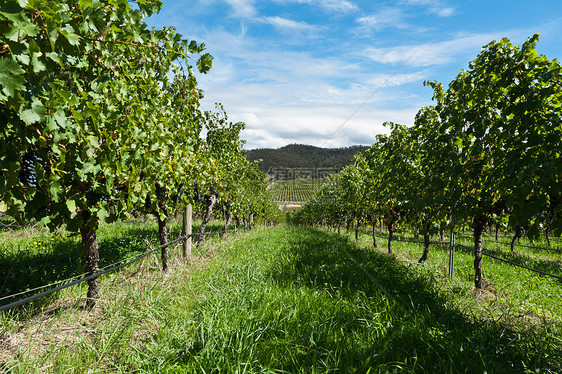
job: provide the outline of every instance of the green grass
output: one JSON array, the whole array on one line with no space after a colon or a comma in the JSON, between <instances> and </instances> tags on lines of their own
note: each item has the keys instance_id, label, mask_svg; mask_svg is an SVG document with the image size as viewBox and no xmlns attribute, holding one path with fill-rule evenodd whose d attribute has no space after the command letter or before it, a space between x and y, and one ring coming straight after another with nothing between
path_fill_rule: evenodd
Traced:
<instances>
[{"instance_id":1,"label":"green grass","mask_svg":"<svg viewBox=\"0 0 562 374\"><path fill-rule=\"evenodd\" d=\"M416 245L401 243L395 245L398 257L371 250L366 234L357 242L349 237L312 229L282 226L275 228L259 228L251 232L237 234L222 242L211 240L194 252L197 262L191 267L183 266L176 248L171 273L160 273L157 259L153 258L102 279L102 298L94 312L82 311L77 302L85 290L78 288L64 290L51 305L21 322L11 313L2 314L1 343L8 353L0 354L0 365L15 372L87 372L262 373L354 373L420 372L489 373L558 372L562 370L560 312L554 307L550 320L530 319L520 324L506 300L519 308L518 289L529 285L521 274L521 286L511 285L496 294L508 296L492 298L492 286L486 290L488 297L474 295L468 268L469 256L458 255L457 275L453 283L446 280L443 259L445 248L433 247L428 264L422 265L403 263L422 254ZM546 284L537 282L534 292L549 287L554 304L560 292L560 284ZM486 263L486 275L497 291L501 282L513 282L491 278L491 273L499 270ZM486 308L498 308L502 312L489 312Z\"/></svg>"},{"instance_id":2,"label":"green grass","mask_svg":"<svg viewBox=\"0 0 562 374\"><path fill-rule=\"evenodd\" d=\"M31 226L20 230L7 230L0 233L0 298L24 291L66 280L73 277L79 278L83 273L83 256L80 245L80 237L61 230L54 232ZM97 233L100 252L99 268L102 268L136 256L146 251L149 245L154 247L159 246L156 222L151 216L147 216L127 222L121 222L113 224L101 225ZM169 240L178 237L181 229L179 219L174 219L168 224ZM210 224L208 231L222 229L220 225ZM41 304L50 302L52 298L45 298L35 302ZM0 305L4 305L18 298L1 300ZM34 292L21 296L26 298Z\"/></svg>"},{"instance_id":3,"label":"green grass","mask_svg":"<svg viewBox=\"0 0 562 374\"><path fill-rule=\"evenodd\" d=\"M488 302L480 306L479 312L508 324L527 324L537 320L543 326L549 326L553 320L559 328L562 320L562 305L557 295L562 294L562 282L558 279L549 277L484 256L483 261L483 271L486 285L482 298L487 298ZM511 253L508 237L504 237L501 243L496 243L493 236L485 235L483 241L484 252L522 265L558 276L562 276L562 266L561 255L555 251L517 246L515 255ZM440 280L450 288L462 290L461 295L447 295L449 299L475 307L476 300L471 297L474 274L473 264L474 258L473 252L456 247L455 256L455 280L445 283L446 279ZM444 277L448 270L449 242L438 245L431 245L429 260L424 266L433 274ZM420 257L423 250L421 245L396 242L393 247L398 255L406 257L410 262L414 262ZM472 245L469 235L464 235L459 241L468 246ZM381 247L386 246L386 239L380 236L379 243ZM366 243L371 240L365 234L362 239ZM546 248L546 243L534 242L539 247L542 243Z\"/></svg>"}]
</instances>

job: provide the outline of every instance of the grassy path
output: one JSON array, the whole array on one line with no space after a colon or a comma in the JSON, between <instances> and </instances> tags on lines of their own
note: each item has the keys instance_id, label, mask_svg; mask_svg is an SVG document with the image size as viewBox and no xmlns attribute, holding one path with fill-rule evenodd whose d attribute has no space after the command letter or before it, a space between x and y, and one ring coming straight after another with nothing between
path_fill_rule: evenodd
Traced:
<instances>
[{"instance_id":1,"label":"grassy path","mask_svg":"<svg viewBox=\"0 0 562 374\"><path fill-rule=\"evenodd\" d=\"M61 295L61 304L57 309L27 321L27 332L34 326L40 338L37 344L19 350L14 362L5 359L4 369L11 368L17 372L164 372L187 373L327 373L448 372L487 373L556 372L561 370L560 336L531 330L523 334L503 325L483 322L466 316L441 297L429 273L419 266L406 266L391 256L361 248L346 237L310 229L281 226L276 228L262 228L232 237L224 243L210 243L201 250L199 262L192 270L174 264L171 274L161 275L154 264L145 263L137 270L123 272L104 280L101 306L93 314L82 311L73 304L63 305L72 295ZM18 335L14 320L2 317L4 335L16 342Z\"/></svg>"}]
</instances>

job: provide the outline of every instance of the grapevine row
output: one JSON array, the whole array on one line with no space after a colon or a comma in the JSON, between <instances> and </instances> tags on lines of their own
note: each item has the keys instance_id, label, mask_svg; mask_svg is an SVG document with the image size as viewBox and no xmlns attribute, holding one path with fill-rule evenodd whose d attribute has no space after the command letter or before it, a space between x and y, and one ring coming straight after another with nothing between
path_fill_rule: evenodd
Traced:
<instances>
[{"instance_id":1,"label":"grapevine row","mask_svg":"<svg viewBox=\"0 0 562 374\"><path fill-rule=\"evenodd\" d=\"M424 233L425 248L420 263L428 257L430 236L446 227L454 231L467 224L473 231L475 255L475 288L482 288L482 233L487 225L508 226L520 235L523 230L532 238L542 233L562 235L562 68L558 62L537 53L538 34L529 38L520 48L505 38L485 45L477 58L450 83L447 89L437 82L425 82L434 89L435 105L420 109L412 127L389 123L390 135L379 135L371 148L356 158L355 163L342 171L298 215L300 222L309 224L318 223L340 226L345 217L358 225L370 221L374 229L381 220L388 229L388 251L392 253L392 237L398 226L407 224ZM377 245L373 230L373 245Z\"/></svg>"},{"instance_id":2,"label":"grapevine row","mask_svg":"<svg viewBox=\"0 0 562 374\"><path fill-rule=\"evenodd\" d=\"M271 190L272 197L275 202L286 202L303 203L309 201L320 188L320 184L312 181L307 183L303 182L302 183L288 182L275 182L272 187Z\"/></svg>"},{"instance_id":3,"label":"grapevine row","mask_svg":"<svg viewBox=\"0 0 562 374\"><path fill-rule=\"evenodd\" d=\"M0 6L0 157L0 211L22 222L34 221L51 229L62 226L81 235L86 275L97 273L99 253L96 232L100 221L112 222L136 210L153 215L158 219L160 243L167 244L167 218L175 211L195 202L195 184L203 194L213 196L201 210L211 211L216 202L228 204L234 217L258 215L273 219L277 213L265 188L265 175L244 157L240 136L244 123L230 123L221 107L215 112L200 112L199 100L204 93L198 88L194 70L207 74L212 64L212 56L204 52L205 44L186 40L171 27L150 30L143 20L160 10L163 4L160 0L136 2L134 7L126 0L85 1L63 0L28 1L6 0ZM100 293L96 278L89 282L87 306L93 307ZM167 269L167 246L162 252L163 270Z\"/></svg>"}]
</instances>

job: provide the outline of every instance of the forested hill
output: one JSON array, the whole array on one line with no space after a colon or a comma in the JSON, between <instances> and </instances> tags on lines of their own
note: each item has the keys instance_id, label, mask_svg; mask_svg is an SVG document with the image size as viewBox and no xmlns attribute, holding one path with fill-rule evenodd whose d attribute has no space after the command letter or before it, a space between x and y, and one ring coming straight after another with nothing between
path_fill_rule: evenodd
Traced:
<instances>
[{"instance_id":1,"label":"forested hill","mask_svg":"<svg viewBox=\"0 0 562 374\"><path fill-rule=\"evenodd\" d=\"M250 161L262 159L259 165L261 171L266 172L279 168L333 168L339 170L351 162L353 155L364 151L370 147L366 146L354 146L342 148L323 148L307 145L295 144L291 144L278 149L256 149L246 151L247 156Z\"/></svg>"}]
</instances>

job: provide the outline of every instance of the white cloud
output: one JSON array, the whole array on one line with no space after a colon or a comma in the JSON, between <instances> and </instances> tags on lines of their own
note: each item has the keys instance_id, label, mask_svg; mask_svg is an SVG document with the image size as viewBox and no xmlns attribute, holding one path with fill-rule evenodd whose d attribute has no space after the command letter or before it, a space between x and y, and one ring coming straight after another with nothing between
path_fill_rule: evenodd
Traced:
<instances>
[{"instance_id":1,"label":"white cloud","mask_svg":"<svg viewBox=\"0 0 562 374\"><path fill-rule=\"evenodd\" d=\"M310 3L318 3L316 4L328 10L341 11L349 11L357 9L357 6L349 1L341 0L320 0L316 1L307 1Z\"/></svg>"},{"instance_id":2,"label":"white cloud","mask_svg":"<svg viewBox=\"0 0 562 374\"><path fill-rule=\"evenodd\" d=\"M448 6L445 5L444 1L440 0L406 0L405 2L407 5L422 6L426 8L429 13L437 15L441 17L448 17L454 15L456 10L454 7Z\"/></svg>"},{"instance_id":3,"label":"white cloud","mask_svg":"<svg viewBox=\"0 0 562 374\"><path fill-rule=\"evenodd\" d=\"M409 26L404 22L405 16L401 9L386 7L376 13L366 16L361 17L356 21L359 25L359 34L362 34L366 36L370 35L371 31L379 31L387 27L408 28Z\"/></svg>"},{"instance_id":4,"label":"white cloud","mask_svg":"<svg viewBox=\"0 0 562 374\"><path fill-rule=\"evenodd\" d=\"M284 146L289 143L303 143L328 146L347 146L353 144L372 144L375 134L389 132L381 124L388 121L411 125L419 107L431 104L431 89L422 85L421 80L432 79L446 82L480 52L481 46L507 36L517 45L538 30L543 32L544 39L538 47L550 45L559 52L558 34L560 21L553 22L550 27L526 25L524 30L500 30L506 23L496 23L487 18L491 26L484 26L484 20L472 23L459 19L459 24L436 19L456 14L451 0L408 0L364 2L348 0L197 0L189 4L175 0L176 4L160 15L160 25L175 24L184 36L205 42L208 51L215 57L210 75L198 75L199 85L205 92L202 109L214 110L214 102L222 102L232 122L244 121L248 126L241 136L248 141L247 148ZM488 27L480 33L475 27ZM475 10L475 17L483 17ZM365 40L356 36L370 36ZM354 3L361 4L360 10ZM358 109L357 113L345 122Z\"/></svg>"},{"instance_id":5,"label":"white cloud","mask_svg":"<svg viewBox=\"0 0 562 374\"><path fill-rule=\"evenodd\" d=\"M322 8L328 11L347 12L352 11L358 9L356 5L349 1L345 0L273 0L279 3L295 3L308 4Z\"/></svg>"},{"instance_id":6,"label":"white cloud","mask_svg":"<svg viewBox=\"0 0 562 374\"><path fill-rule=\"evenodd\" d=\"M433 43L416 44L382 48L366 48L363 55L377 62L388 64L397 64L401 63L412 66L426 66L443 65L455 61L458 57L466 55L476 56L482 46L488 43L495 38L500 39L499 35L493 34L472 34L458 37L454 39Z\"/></svg>"},{"instance_id":7,"label":"white cloud","mask_svg":"<svg viewBox=\"0 0 562 374\"><path fill-rule=\"evenodd\" d=\"M247 83L234 82L227 86L208 87L206 82L201 82L202 87L207 91L207 97L221 100L232 122L244 121L247 125L242 137L247 141L246 148L278 147L291 143L301 143L328 147L347 146L351 144L372 144L376 134L389 131L381 125L387 121L411 125L418 109L429 102L429 96L423 100L409 93L403 94L396 90L396 85L414 79L414 74L405 74L383 87L378 87L384 76L372 77L346 89L331 85L312 78L279 84ZM403 102L402 108L392 109L388 106L388 102ZM212 109L212 103L203 103L208 109Z\"/></svg>"},{"instance_id":8,"label":"white cloud","mask_svg":"<svg viewBox=\"0 0 562 374\"><path fill-rule=\"evenodd\" d=\"M373 32L378 32L387 28L404 29L419 32L426 31L427 27L420 27L419 22L415 22L415 19L420 17L419 11L411 9L413 7L419 8L421 6L425 7L427 13L436 14L443 17L454 15L454 8L443 6L440 0L405 0L392 6L381 6L376 12L362 16L355 21L360 25L356 30L356 35L364 37L371 37Z\"/></svg>"},{"instance_id":9,"label":"white cloud","mask_svg":"<svg viewBox=\"0 0 562 374\"><path fill-rule=\"evenodd\" d=\"M225 0L233 9L236 15L242 17L250 17L254 16L257 12L254 6L254 0Z\"/></svg>"},{"instance_id":10,"label":"white cloud","mask_svg":"<svg viewBox=\"0 0 562 374\"><path fill-rule=\"evenodd\" d=\"M301 89L306 86L302 82L317 81L325 78L330 79L351 78L361 71L358 65L340 58L340 56L328 57L316 57L311 53L286 50L282 48L278 49L262 50L251 40L224 32L217 32L206 38L208 49L215 57L213 64L213 73L203 78L213 80L218 71L221 82L225 82L226 73L230 71L232 81L255 82L278 85L294 83L302 83ZM236 64L236 69L232 68L232 64Z\"/></svg>"},{"instance_id":11,"label":"white cloud","mask_svg":"<svg viewBox=\"0 0 562 374\"><path fill-rule=\"evenodd\" d=\"M247 125L242 137L247 141L246 148L280 147L289 143L300 143L333 147L354 144L372 144L375 134L387 131L381 124L386 121L411 124L419 107L428 104L413 95L401 93L395 89L402 85L424 79L425 72L410 72L390 76L380 73L366 73L360 65L347 57L336 55L332 57L317 56L310 52L275 49L264 50L260 45L240 34L236 35L223 31L213 31L206 39L209 49L217 51L212 74L199 77L200 86L205 90L204 109L213 109L215 100L223 103L231 121L244 121ZM418 108L415 110L389 110L387 106L390 101L403 102L402 108ZM344 122L369 97L368 102L332 137L334 133Z\"/></svg>"},{"instance_id":12,"label":"white cloud","mask_svg":"<svg viewBox=\"0 0 562 374\"><path fill-rule=\"evenodd\" d=\"M406 30L412 33L418 34L426 32L429 28L426 26L422 26L416 20L420 15L416 12L409 12L402 6L395 6L391 7L385 6L370 14L359 17L356 22L359 26L353 31L358 37L371 38L375 32L379 32L385 29L397 29Z\"/></svg>"},{"instance_id":13,"label":"white cloud","mask_svg":"<svg viewBox=\"0 0 562 374\"><path fill-rule=\"evenodd\" d=\"M295 106L280 108L248 108L249 112L241 113L239 118L247 118L247 127L243 133L247 149L260 148L276 148L292 143L299 143L325 147L340 147L355 144L372 145L377 134L388 133L389 129L383 126L383 123L389 121L411 125L419 108L410 108L403 110L394 110L382 109L374 107L361 111L347 121L349 116L353 111L354 107L341 105L328 107L324 106L309 106L305 107Z\"/></svg>"},{"instance_id":14,"label":"white cloud","mask_svg":"<svg viewBox=\"0 0 562 374\"><path fill-rule=\"evenodd\" d=\"M409 83L417 82L418 81L422 81L427 78L429 73L426 71L419 71L419 72L400 74L389 74L385 75L381 74L377 74L367 79L365 82L368 85L378 87L387 87L400 86Z\"/></svg>"},{"instance_id":15,"label":"white cloud","mask_svg":"<svg viewBox=\"0 0 562 374\"><path fill-rule=\"evenodd\" d=\"M316 27L304 22L300 22L276 16L274 17L264 17L263 20L272 25L282 29L288 29L306 31L312 31L316 30Z\"/></svg>"}]
</instances>

